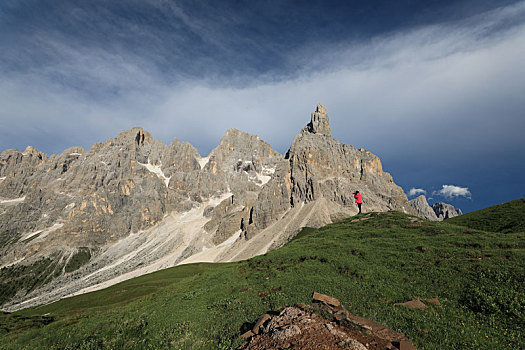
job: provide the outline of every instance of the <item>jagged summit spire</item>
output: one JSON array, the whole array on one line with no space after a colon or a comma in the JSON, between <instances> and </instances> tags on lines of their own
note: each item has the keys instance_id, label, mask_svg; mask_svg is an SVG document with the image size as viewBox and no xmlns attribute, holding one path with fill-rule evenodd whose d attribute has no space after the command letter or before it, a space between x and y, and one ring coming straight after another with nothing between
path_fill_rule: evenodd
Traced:
<instances>
[{"instance_id":1,"label":"jagged summit spire","mask_svg":"<svg viewBox=\"0 0 525 350\"><path fill-rule=\"evenodd\" d=\"M317 134L319 134L331 137L331 129L330 129L328 116L326 112L326 107L320 103L318 103L315 111L311 115L311 121L303 130L303 132L307 132Z\"/></svg>"},{"instance_id":2,"label":"jagged summit spire","mask_svg":"<svg viewBox=\"0 0 525 350\"><path fill-rule=\"evenodd\" d=\"M318 113L322 114L326 114L326 107L319 102L317 105L316 110L315 112Z\"/></svg>"}]
</instances>

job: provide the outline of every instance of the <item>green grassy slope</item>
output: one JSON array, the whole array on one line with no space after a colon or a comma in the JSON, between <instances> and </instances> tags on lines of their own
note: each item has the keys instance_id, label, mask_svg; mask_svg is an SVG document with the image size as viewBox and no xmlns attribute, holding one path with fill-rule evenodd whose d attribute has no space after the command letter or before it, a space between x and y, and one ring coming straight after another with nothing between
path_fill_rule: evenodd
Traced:
<instances>
[{"instance_id":1,"label":"green grassy slope","mask_svg":"<svg viewBox=\"0 0 525 350\"><path fill-rule=\"evenodd\" d=\"M371 215L370 219L356 222L354 217L319 229L306 229L294 240L282 248L244 262L219 264L194 264L172 268L124 282L104 290L63 300L49 305L0 316L0 349L42 348L53 349L127 349L162 348L185 349L227 349L238 346L241 342L238 335L250 327L262 313L301 302L310 303L312 291L316 291L336 297L351 311L404 333L421 349L493 349L516 348L525 343L524 321L525 317L525 235L521 233L500 234L478 231L444 222L410 222L409 216L396 212ZM429 298L437 296L443 305L421 310L408 309L393 305L413 297Z\"/></svg>"},{"instance_id":2,"label":"green grassy slope","mask_svg":"<svg viewBox=\"0 0 525 350\"><path fill-rule=\"evenodd\" d=\"M522 198L473 212L452 218L448 220L451 223L458 225L469 227L474 229L495 232L507 233L510 232L525 232L525 198Z\"/></svg>"}]
</instances>

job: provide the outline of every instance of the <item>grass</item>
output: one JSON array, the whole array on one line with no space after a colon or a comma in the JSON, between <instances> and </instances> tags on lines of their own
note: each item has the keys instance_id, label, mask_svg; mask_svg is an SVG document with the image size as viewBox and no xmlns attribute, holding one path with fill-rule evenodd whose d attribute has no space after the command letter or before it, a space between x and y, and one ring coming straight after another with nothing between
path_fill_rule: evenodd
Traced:
<instances>
[{"instance_id":1,"label":"grass","mask_svg":"<svg viewBox=\"0 0 525 350\"><path fill-rule=\"evenodd\" d=\"M78 269L83 265L87 263L91 258L91 253L88 247L80 247L75 253L69 260L65 266L65 272L70 272L74 271Z\"/></svg>"},{"instance_id":2,"label":"grass","mask_svg":"<svg viewBox=\"0 0 525 350\"><path fill-rule=\"evenodd\" d=\"M266 255L235 263L185 265L142 276L96 292L62 300L52 304L0 316L0 348L5 349L169 349L231 349L241 344L240 334L251 327L262 313L280 310L287 305L311 302L311 293L315 291L336 297L352 312L406 334L419 349L494 349L517 348L525 344L524 328L525 312L525 238L523 233L493 233L456 225L450 222L412 222L409 215L394 212L378 214L364 214L318 229L306 228L287 245ZM437 297L443 305L421 310L408 309L393 305L413 298ZM355 222L355 218L367 219Z\"/></svg>"},{"instance_id":3,"label":"grass","mask_svg":"<svg viewBox=\"0 0 525 350\"><path fill-rule=\"evenodd\" d=\"M18 293L27 293L49 282L59 274L60 270L56 256L52 256L51 258L43 258L30 265L22 265L22 264L5 267L0 269L0 305L1 305L8 301Z\"/></svg>"},{"instance_id":4,"label":"grass","mask_svg":"<svg viewBox=\"0 0 525 350\"><path fill-rule=\"evenodd\" d=\"M73 272L88 262L91 258L91 252L89 248L85 247L80 247L66 263L61 263L60 257L57 253L49 257L43 258L29 265L19 264L4 267L0 269L0 305L5 304L17 294L26 294L50 282L61 274L63 269L67 273Z\"/></svg>"},{"instance_id":5,"label":"grass","mask_svg":"<svg viewBox=\"0 0 525 350\"><path fill-rule=\"evenodd\" d=\"M474 229L495 232L507 233L512 232L525 232L525 198L522 198L473 212L469 213L449 219L449 222L458 225L469 227Z\"/></svg>"}]
</instances>

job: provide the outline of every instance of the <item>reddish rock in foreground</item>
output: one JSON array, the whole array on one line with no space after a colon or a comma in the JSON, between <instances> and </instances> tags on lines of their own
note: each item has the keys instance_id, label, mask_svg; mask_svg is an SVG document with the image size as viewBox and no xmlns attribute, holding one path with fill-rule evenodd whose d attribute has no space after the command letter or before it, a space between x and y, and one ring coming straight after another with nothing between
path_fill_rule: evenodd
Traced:
<instances>
[{"instance_id":1,"label":"reddish rock in foreground","mask_svg":"<svg viewBox=\"0 0 525 350\"><path fill-rule=\"evenodd\" d=\"M268 313L261 316L253 329L242 335L242 338L249 340L238 348L240 349L261 350L266 349L284 349L289 348L306 349L334 349L377 350L392 349L409 350L416 349L414 345L410 343L405 335L386 328L379 324L352 314L342 306L338 300L332 297L313 292L314 307L303 304L285 308L280 314L272 317ZM326 311L334 317L330 320L322 317L318 314L313 313L314 309Z\"/></svg>"}]
</instances>

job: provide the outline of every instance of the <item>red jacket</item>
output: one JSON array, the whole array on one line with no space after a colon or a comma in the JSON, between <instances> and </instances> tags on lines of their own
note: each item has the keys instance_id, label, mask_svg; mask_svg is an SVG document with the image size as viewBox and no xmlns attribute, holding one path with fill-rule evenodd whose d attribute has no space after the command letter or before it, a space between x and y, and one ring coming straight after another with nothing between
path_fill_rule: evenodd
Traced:
<instances>
[{"instance_id":1,"label":"red jacket","mask_svg":"<svg viewBox=\"0 0 525 350\"><path fill-rule=\"evenodd\" d=\"M362 194L358 193L354 195L355 201L355 202L359 204L360 203L362 203L361 195Z\"/></svg>"}]
</instances>

